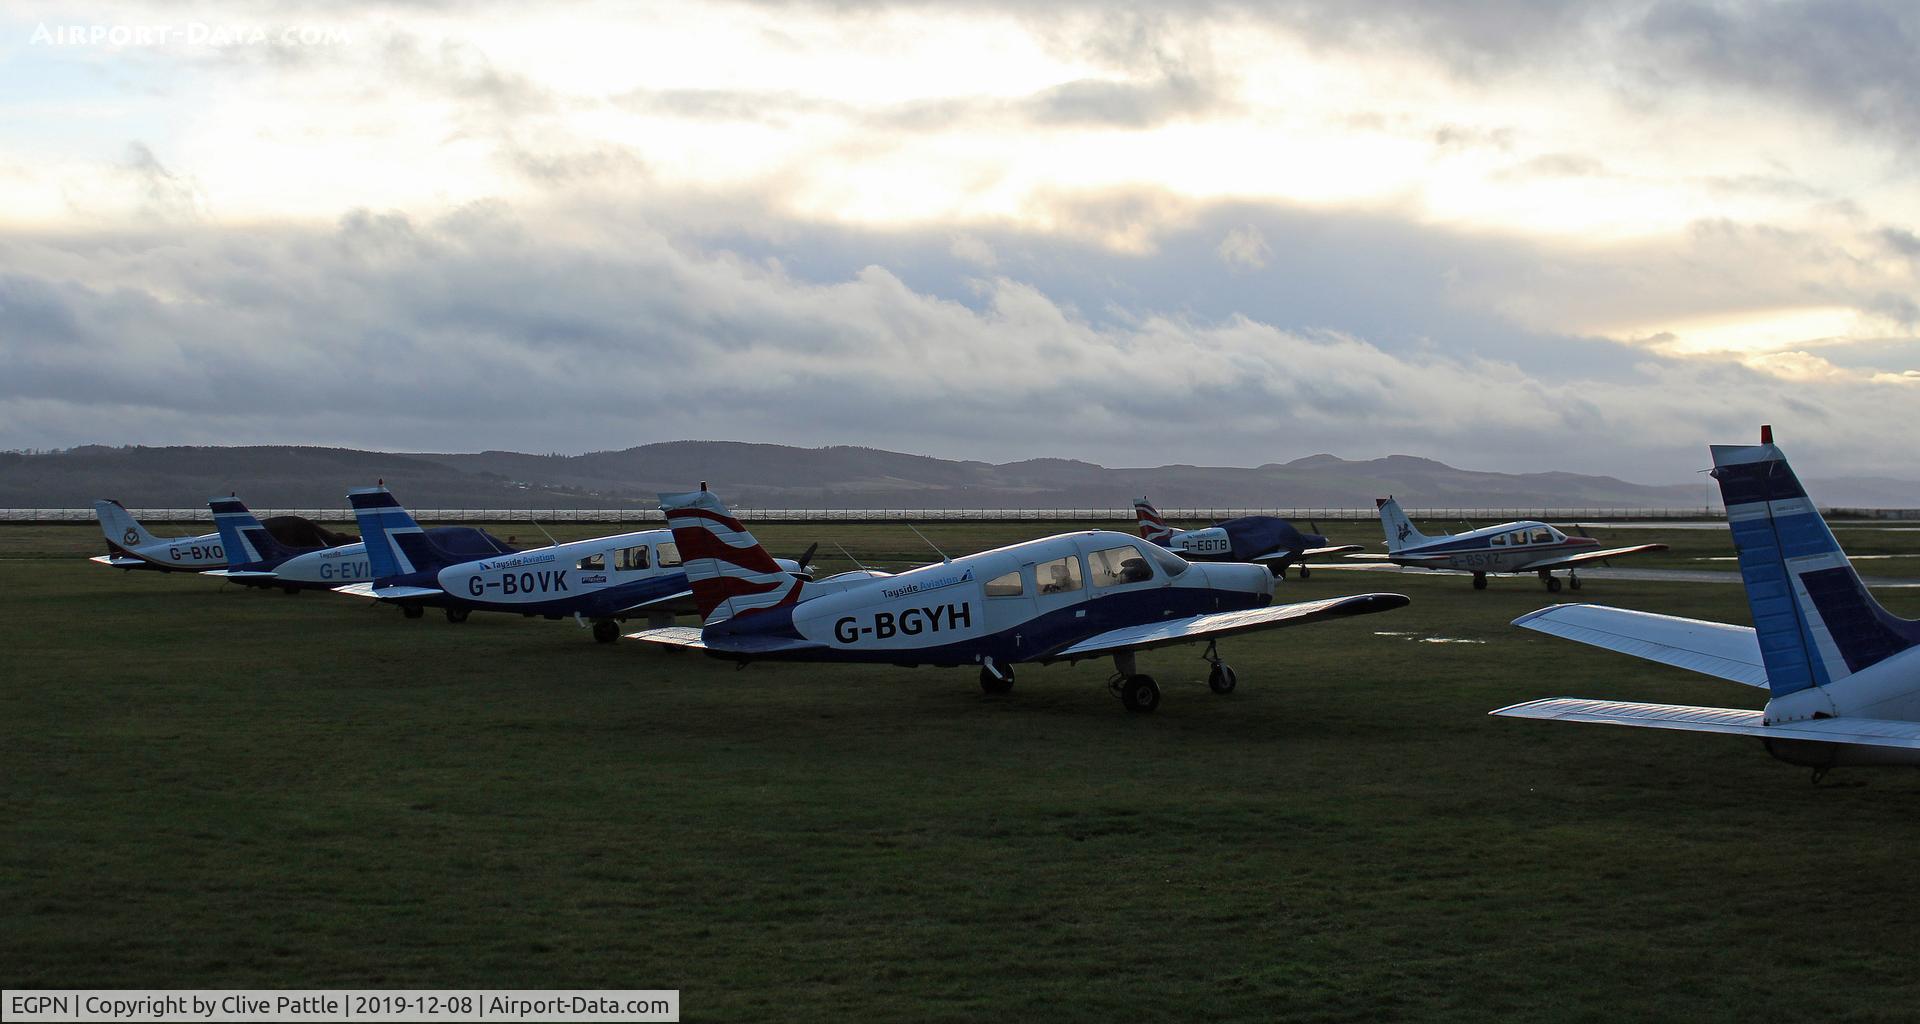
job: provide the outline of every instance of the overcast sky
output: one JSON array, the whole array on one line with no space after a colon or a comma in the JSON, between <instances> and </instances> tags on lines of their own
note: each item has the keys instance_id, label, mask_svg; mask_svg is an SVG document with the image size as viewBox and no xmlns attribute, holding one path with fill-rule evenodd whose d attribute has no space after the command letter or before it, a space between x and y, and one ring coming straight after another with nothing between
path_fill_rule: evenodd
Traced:
<instances>
[{"instance_id":1,"label":"overcast sky","mask_svg":"<svg viewBox=\"0 0 1920 1024\"><path fill-rule=\"evenodd\" d=\"M1904 2L1341 2L1074 4L841 2L822 4L16 4L0 17L0 448L116 443L322 443L397 450L597 450L686 437L854 445L995 461L1058 455L1117 465L1259 465L1325 451L1354 459L1408 452L1478 469L1570 470L1673 483L1706 465L1707 442L1745 442L1768 420L1808 475L1920 475L1920 5Z\"/></svg>"}]
</instances>

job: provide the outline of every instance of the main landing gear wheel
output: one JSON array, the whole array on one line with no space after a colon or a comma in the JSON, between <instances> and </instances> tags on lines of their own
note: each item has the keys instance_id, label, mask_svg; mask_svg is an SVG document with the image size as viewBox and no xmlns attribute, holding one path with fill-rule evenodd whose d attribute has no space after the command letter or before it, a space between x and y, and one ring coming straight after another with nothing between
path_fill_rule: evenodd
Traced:
<instances>
[{"instance_id":1,"label":"main landing gear wheel","mask_svg":"<svg viewBox=\"0 0 1920 1024\"><path fill-rule=\"evenodd\" d=\"M1215 694L1227 694L1233 692L1237 684L1237 676L1234 671L1223 663L1216 663L1211 670L1208 679L1208 685Z\"/></svg>"},{"instance_id":2,"label":"main landing gear wheel","mask_svg":"<svg viewBox=\"0 0 1920 1024\"><path fill-rule=\"evenodd\" d=\"M1557 577L1547 576L1544 581L1547 591L1551 593L1557 593L1561 591L1562 587L1562 583Z\"/></svg>"},{"instance_id":3,"label":"main landing gear wheel","mask_svg":"<svg viewBox=\"0 0 1920 1024\"><path fill-rule=\"evenodd\" d=\"M979 679L980 687L984 693L992 695L1004 694L1010 692L1014 684L1014 677L1011 672L1003 670L1001 675L996 675L994 670L983 666L980 672Z\"/></svg>"},{"instance_id":4,"label":"main landing gear wheel","mask_svg":"<svg viewBox=\"0 0 1920 1024\"><path fill-rule=\"evenodd\" d=\"M448 607L444 609L445 618L450 623L461 623L467 621L470 614L470 609L454 607Z\"/></svg>"},{"instance_id":5,"label":"main landing gear wheel","mask_svg":"<svg viewBox=\"0 0 1920 1024\"><path fill-rule=\"evenodd\" d=\"M1300 566L1298 577L1303 580L1310 578L1311 574L1310 568L1304 564Z\"/></svg>"},{"instance_id":6,"label":"main landing gear wheel","mask_svg":"<svg viewBox=\"0 0 1920 1024\"><path fill-rule=\"evenodd\" d=\"M1568 585L1572 590L1579 591L1582 587L1582 581L1576 574L1570 573L1568 580Z\"/></svg>"},{"instance_id":7,"label":"main landing gear wheel","mask_svg":"<svg viewBox=\"0 0 1920 1024\"><path fill-rule=\"evenodd\" d=\"M1486 572L1475 572L1473 575L1473 588L1477 590L1483 590L1487 589L1488 583Z\"/></svg>"},{"instance_id":8,"label":"main landing gear wheel","mask_svg":"<svg viewBox=\"0 0 1920 1024\"><path fill-rule=\"evenodd\" d=\"M1149 713L1155 710L1160 703L1161 693L1154 679L1147 675L1133 675L1126 678L1119 683L1120 699L1129 712L1142 713Z\"/></svg>"},{"instance_id":9,"label":"main landing gear wheel","mask_svg":"<svg viewBox=\"0 0 1920 1024\"><path fill-rule=\"evenodd\" d=\"M406 604L401 606L403 616L408 619L418 619L423 617L424 613L424 607L417 604Z\"/></svg>"},{"instance_id":10,"label":"main landing gear wheel","mask_svg":"<svg viewBox=\"0 0 1920 1024\"><path fill-rule=\"evenodd\" d=\"M603 619L594 621L592 632L594 640L599 643L614 643L619 637L619 624L613 620Z\"/></svg>"}]
</instances>

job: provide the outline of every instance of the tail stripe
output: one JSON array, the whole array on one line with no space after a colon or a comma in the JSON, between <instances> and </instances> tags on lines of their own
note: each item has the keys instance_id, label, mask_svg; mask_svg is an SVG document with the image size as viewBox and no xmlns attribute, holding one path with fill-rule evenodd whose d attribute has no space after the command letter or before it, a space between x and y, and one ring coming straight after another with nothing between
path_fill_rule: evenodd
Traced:
<instances>
[{"instance_id":1,"label":"tail stripe","mask_svg":"<svg viewBox=\"0 0 1920 1024\"><path fill-rule=\"evenodd\" d=\"M796 604L803 584L779 566L740 521L730 516L715 496L708 491L662 495L661 500L703 621L711 623Z\"/></svg>"}]
</instances>

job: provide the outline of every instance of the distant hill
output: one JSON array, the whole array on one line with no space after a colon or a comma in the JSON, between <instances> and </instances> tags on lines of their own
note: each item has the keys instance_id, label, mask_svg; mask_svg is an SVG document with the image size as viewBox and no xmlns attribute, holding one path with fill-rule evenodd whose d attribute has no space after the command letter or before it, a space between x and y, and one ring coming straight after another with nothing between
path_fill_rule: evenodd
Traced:
<instances>
[{"instance_id":1,"label":"distant hill","mask_svg":"<svg viewBox=\"0 0 1920 1024\"><path fill-rule=\"evenodd\" d=\"M651 508L656 491L690 489L703 480L742 507L839 508L1114 508L1144 493L1165 507L1369 507L1375 496L1395 494L1411 507L1694 507L1708 501L1707 484L1643 485L1608 477L1563 473L1504 474L1458 469L1433 460L1403 455L1355 462L1324 454L1253 468L1178 466L1116 470L1081 461L1045 458L1003 464L948 460L849 446L817 448L721 441L677 441L571 456L494 451L465 454L399 454L304 446L202 447L84 447L53 453L0 453L0 507L80 507L107 496L134 507L191 507L232 491L262 508L341 507L345 490L384 480L411 506L439 508ZM1920 483L1877 478L1809 482L1821 504L1875 507L1920 507Z\"/></svg>"}]
</instances>

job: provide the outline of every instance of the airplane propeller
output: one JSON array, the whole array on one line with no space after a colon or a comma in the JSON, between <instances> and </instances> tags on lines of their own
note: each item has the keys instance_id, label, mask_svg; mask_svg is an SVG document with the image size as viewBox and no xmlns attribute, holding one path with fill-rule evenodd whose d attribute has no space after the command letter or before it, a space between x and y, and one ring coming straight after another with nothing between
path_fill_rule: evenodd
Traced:
<instances>
[{"instance_id":1,"label":"airplane propeller","mask_svg":"<svg viewBox=\"0 0 1920 1024\"><path fill-rule=\"evenodd\" d=\"M812 560L819 546L817 541L809 546L796 561L800 571L808 576L812 576Z\"/></svg>"}]
</instances>

